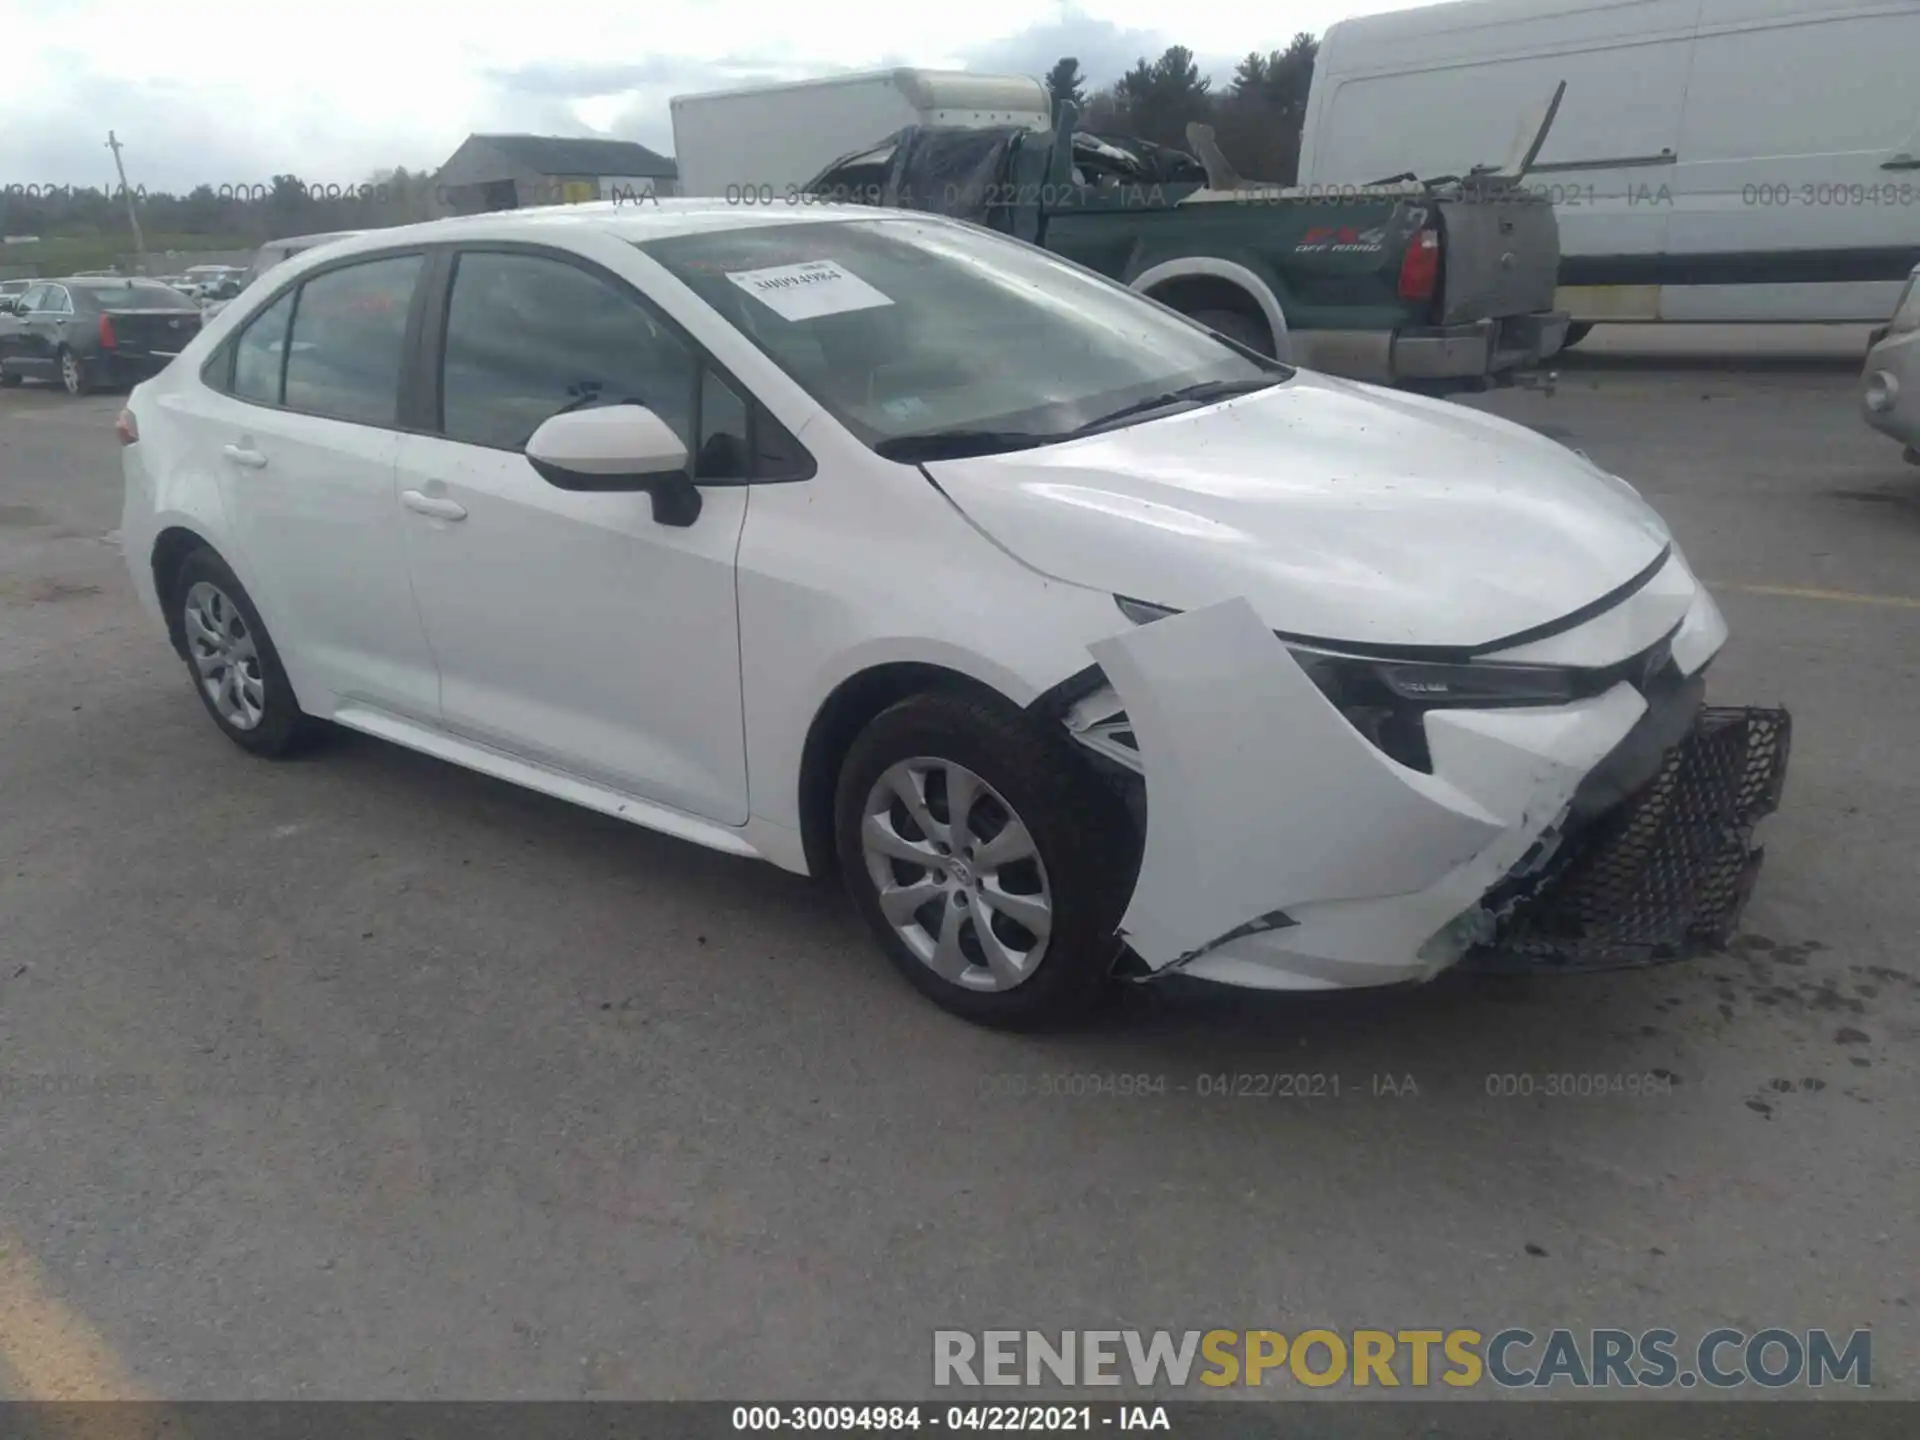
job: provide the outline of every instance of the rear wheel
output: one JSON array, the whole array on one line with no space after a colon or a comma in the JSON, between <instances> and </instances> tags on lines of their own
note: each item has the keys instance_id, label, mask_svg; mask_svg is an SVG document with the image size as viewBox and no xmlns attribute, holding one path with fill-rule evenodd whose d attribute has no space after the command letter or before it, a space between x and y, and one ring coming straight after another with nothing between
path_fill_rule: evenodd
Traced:
<instances>
[{"instance_id":1,"label":"rear wheel","mask_svg":"<svg viewBox=\"0 0 1920 1440\"><path fill-rule=\"evenodd\" d=\"M874 719L854 744L841 772L836 807L837 849L848 890L888 955L911 983L947 1010L979 1024L1025 1029L1070 1020L1092 1010L1107 990L1121 946L1116 934L1136 867L1124 808L1059 741L1051 742L1018 713L984 699L929 693L904 700Z\"/></svg>"},{"instance_id":2,"label":"rear wheel","mask_svg":"<svg viewBox=\"0 0 1920 1440\"><path fill-rule=\"evenodd\" d=\"M0 388L12 388L20 386L22 382L22 376L18 373L7 370L4 365L0 363Z\"/></svg>"},{"instance_id":3,"label":"rear wheel","mask_svg":"<svg viewBox=\"0 0 1920 1440\"><path fill-rule=\"evenodd\" d=\"M186 646L188 666L200 699L223 734L256 756L277 757L293 752L315 732L317 724L302 713L272 640L244 588L216 552L204 547L184 559L172 587L172 609Z\"/></svg>"},{"instance_id":4,"label":"rear wheel","mask_svg":"<svg viewBox=\"0 0 1920 1440\"><path fill-rule=\"evenodd\" d=\"M62 384L69 395L80 396L90 395L96 386L91 367L70 349L62 346L58 354L58 368Z\"/></svg>"},{"instance_id":5,"label":"rear wheel","mask_svg":"<svg viewBox=\"0 0 1920 1440\"><path fill-rule=\"evenodd\" d=\"M1225 310L1196 310L1189 318L1268 358L1275 358L1276 352L1273 337L1266 322L1239 311Z\"/></svg>"}]
</instances>

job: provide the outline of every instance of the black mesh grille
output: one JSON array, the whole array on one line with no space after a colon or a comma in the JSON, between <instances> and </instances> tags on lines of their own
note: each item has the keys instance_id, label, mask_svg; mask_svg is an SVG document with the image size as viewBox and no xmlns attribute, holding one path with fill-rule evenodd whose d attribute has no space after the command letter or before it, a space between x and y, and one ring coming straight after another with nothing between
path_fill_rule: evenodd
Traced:
<instances>
[{"instance_id":1,"label":"black mesh grille","mask_svg":"<svg viewBox=\"0 0 1920 1440\"><path fill-rule=\"evenodd\" d=\"M1484 970L1587 970L1651 964L1724 945L1735 931L1764 852L1751 844L1753 827L1780 802L1791 741L1791 718L1784 709L1708 707L1644 788L1570 838L1530 895L1511 908L1493 942L1471 953L1462 964Z\"/></svg>"}]
</instances>

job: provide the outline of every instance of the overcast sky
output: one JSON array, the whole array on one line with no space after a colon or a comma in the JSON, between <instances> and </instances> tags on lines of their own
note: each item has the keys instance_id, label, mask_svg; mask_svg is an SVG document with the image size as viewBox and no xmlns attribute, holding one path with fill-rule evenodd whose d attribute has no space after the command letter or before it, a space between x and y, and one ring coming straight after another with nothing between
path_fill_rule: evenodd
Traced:
<instances>
[{"instance_id":1,"label":"overcast sky","mask_svg":"<svg viewBox=\"0 0 1920 1440\"><path fill-rule=\"evenodd\" d=\"M1340 17L1407 7L1419 0L1276 0L1264 5L1207 7L1168 0L979 0L931 5L885 0L642 0L538 0L532 4L453 4L438 0L326 0L282 10L263 3L94 4L79 0L3 0L0 11L0 185L112 183L108 129L124 144L129 182L155 190L263 183L274 173L294 172L313 185L359 183L377 168L435 169L471 131L612 135L672 153L668 97L726 86L901 64L1040 74L1063 54L1076 55L1094 84L1111 82L1138 57L1184 43L1223 86L1238 56L1282 47L1300 29L1318 34Z\"/></svg>"}]
</instances>

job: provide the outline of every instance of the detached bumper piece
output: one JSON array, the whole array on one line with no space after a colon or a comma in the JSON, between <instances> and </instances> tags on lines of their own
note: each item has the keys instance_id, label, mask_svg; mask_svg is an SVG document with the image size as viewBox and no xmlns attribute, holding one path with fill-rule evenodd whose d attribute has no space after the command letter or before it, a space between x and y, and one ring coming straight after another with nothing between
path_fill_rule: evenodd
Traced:
<instances>
[{"instance_id":1,"label":"detached bumper piece","mask_svg":"<svg viewBox=\"0 0 1920 1440\"><path fill-rule=\"evenodd\" d=\"M1706 707L1652 779L1624 802L1567 838L1531 893L1507 910L1492 940L1467 954L1460 968L1497 973L1579 972L1652 965L1723 947L1733 935L1753 887L1764 852L1751 843L1755 824L1778 807L1791 743L1791 718L1785 709Z\"/></svg>"}]
</instances>

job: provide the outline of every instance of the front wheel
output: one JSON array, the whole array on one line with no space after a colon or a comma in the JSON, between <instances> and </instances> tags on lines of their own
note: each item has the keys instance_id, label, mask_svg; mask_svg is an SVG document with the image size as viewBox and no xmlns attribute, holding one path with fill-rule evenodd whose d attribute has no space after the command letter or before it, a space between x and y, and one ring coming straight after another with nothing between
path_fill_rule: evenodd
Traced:
<instances>
[{"instance_id":1,"label":"front wheel","mask_svg":"<svg viewBox=\"0 0 1920 1440\"><path fill-rule=\"evenodd\" d=\"M0 388L14 388L20 386L23 378L19 373L7 370L4 365L0 363Z\"/></svg>"},{"instance_id":2,"label":"front wheel","mask_svg":"<svg viewBox=\"0 0 1920 1440\"><path fill-rule=\"evenodd\" d=\"M1138 866L1125 807L1087 771L1085 761L1011 709L982 698L929 693L909 698L878 716L856 741L841 771L836 808L837 851L849 893L893 962L916 988L948 1010L978 1024L1026 1029L1071 1020L1093 1009L1107 990L1121 944L1116 934Z\"/></svg>"}]
</instances>

